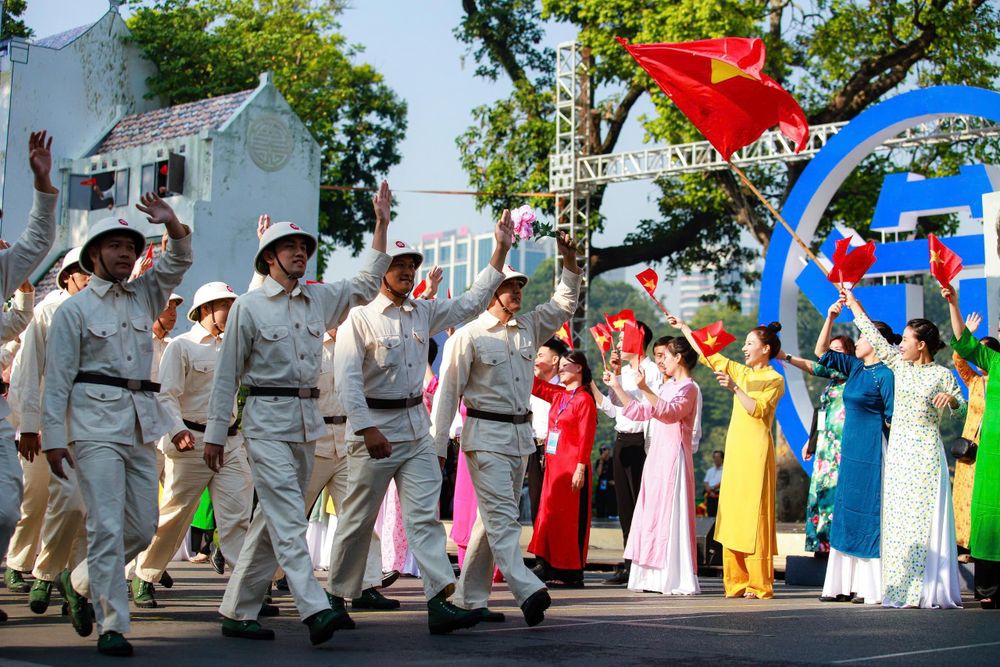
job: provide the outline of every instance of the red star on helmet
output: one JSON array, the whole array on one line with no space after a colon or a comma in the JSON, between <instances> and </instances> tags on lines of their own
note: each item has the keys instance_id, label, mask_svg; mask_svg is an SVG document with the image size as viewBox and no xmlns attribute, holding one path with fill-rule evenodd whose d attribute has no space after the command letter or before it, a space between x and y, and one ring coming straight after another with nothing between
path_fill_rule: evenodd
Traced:
<instances>
[{"instance_id":1,"label":"red star on helmet","mask_svg":"<svg viewBox=\"0 0 1000 667\"><path fill-rule=\"evenodd\" d=\"M294 230L299 230L300 228L296 225L293 223L289 223L290 228Z\"/></svg>"}]
</instances>

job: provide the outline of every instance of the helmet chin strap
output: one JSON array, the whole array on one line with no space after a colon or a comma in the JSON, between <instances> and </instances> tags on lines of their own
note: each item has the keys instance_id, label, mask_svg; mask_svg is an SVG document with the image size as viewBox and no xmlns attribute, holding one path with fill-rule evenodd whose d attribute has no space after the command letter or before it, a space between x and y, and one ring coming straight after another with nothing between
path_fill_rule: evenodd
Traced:
<instances>
[{"instance_id":1,"label":"helmet chin strap","mask_svg":"<svg viewBox=\"0 0 1000 667\"><path fill-rule=\"evenodd\" d=\"M402 293L396 290L389 285L384 275L382 281L383 286L394 296L399 299L406 299L409 295L412 289L404 293Z\"/></svg>"},{"instance_id":2,"label":"helmet chin strap","mask_svg":"<svg viewBox=\"0 0 1000 667\"><path fill-rule=\"evenodd\" d=\"M214 308L210 312L211 323L214 329L218 331L220 335L224 332L224 327L220 326L217 322L214 313Z\"/></svg>"},{"instance_id":3,"label":"helmet chin strap","mask_svg":"<svg viewBox=\"0 0 1000 667\"><path fill-rule=\"evenodd\" d=\"M285 274L288 279L293 280L299 280L303 275L295 275L289 272L283 265L277 255L277 253L274 253L274 257L276 262L280 268Z\"/></svg>"},{"instance_id":4,"label":"helmet chin strap","mask_svg":"<svg viewBox=\"0 0 1000 667\"><path fill-rule=\"evenodd\" d=\"M106 273L110 282L121 284L124 283L127 278L117 279L109 270L103 260L102 253L98 252L98 260L105 273Z\"/></svg>"}]
</instances>

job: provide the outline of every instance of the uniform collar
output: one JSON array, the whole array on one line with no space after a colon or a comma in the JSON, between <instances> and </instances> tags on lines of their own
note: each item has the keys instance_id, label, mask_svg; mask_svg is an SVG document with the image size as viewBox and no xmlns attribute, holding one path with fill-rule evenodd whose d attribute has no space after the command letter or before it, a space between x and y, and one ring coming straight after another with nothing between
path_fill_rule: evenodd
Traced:
<instances>
[{"instance_id":1,"label":"uniform collar","mask_svg":"<svg viewBox=\"0 0 1000 667\"><path fill-rule=\"evenodd\" d=\"M190 338L199 343L203 343L207 339L214 339L215 337L198 322L194 323L189 332Z\"/></svg>"},{"instance_id":2,"label":"uniform collar","mask_svg":"<svg viewBox=\"0 0 1000 667\"><path fill-rule=\"evenodd\" d=\"M372 304L378 311L383 313L391 307L396 307L392 300L381 291L372 302ZM412 298L408 297L399 308L408 312L413 311L415 307Z\"/></svg>"},{"instance_id":3,"label":"uniform collar","mask_svg":"<svg viewBox=\"0 0 1000 667\"><path fill-rule=\"evenodd\" d=\"M99 297L103 298L112 287L117 284L126 292L132 292L133 288L130 282L123 282L117 283L105 280L94 274L92 274L88 285Z\"/></svg>"},{"instance_id":4,"label":"uniform collar","mask_svg":"<svg viewBox=\"0 0 1000 667\"><path fill-rule=\"evenodd\" d=\"M478 319L489 328L492 328L498 325L503 325L503 323L494 315L487 310L480 315ZM521 328L525 328L518 320L516 316L509 319L505 326L515 326Z\"/></svg>"},{"instance_id":5,"label":"uniform collar","mask_svg":"<svg viewBox=\"0 0 1000 667\"><path fill-rule=\"evenodd\" d=\"M285 293L285 288L269 275L265 276L262 288L267 297L272 298L281 293ZM297 281L295 286L289 294L292 297L301 295L308 298L307 292L302 289L301 283Z\"/></svg>"}]
</instances>

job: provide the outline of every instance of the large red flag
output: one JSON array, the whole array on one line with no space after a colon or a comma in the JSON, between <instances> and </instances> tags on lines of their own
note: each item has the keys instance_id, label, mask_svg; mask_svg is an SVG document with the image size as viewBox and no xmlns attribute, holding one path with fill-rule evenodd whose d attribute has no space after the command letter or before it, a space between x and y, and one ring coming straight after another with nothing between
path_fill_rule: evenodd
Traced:
<instances>
[{"instance_id":1,"label":"large red flag","mask_svg":"<svg viewBox=\"0 0 1000 667\"><path fill-rule=\"evenodd\" d=\"M555 337L564 342L570 350L574 350L573 340L570 331L570 326L569 322L565 322L555 333Z\"/></svg>"},{"instance_id":2,"label":"large red flag","mask_svg":"<svg viewBox=\"0 0 1000 667\"><path fill-rule=\"evenodd\" d=\"M692 332L693 337L697 343L704 357L708 357L720 351L736 340L734 336L726 331L722 321L718 321L705 327Z\"/></svg>"},{"instance_id":3,"label":"large red flag","mask_svg":"<svg viewBox=\"0 0 1000 667\"><path fill-rule=\"evenodd\" d=\"M828 275L828 280L836 284L851 283L852 286L857 284L876 261L874 241L869 241L864 245L847 252L851 242L850 237L836 241L833 259L833 267Z\"/></svg>"},{"instance_id":4,"label":"large red flag","mask_svg":"<svg viewBox=\"0 0 1000 667\"><path fill-rule=\"evenodd\" d=\"M602 354L608 352L611 348L613 341L613 335L606 325L599 323L589 329Z\"/></svg>"},{"instance_id":5,"label":"large red flag","mask_svg":"<svg viewBox=\"0 0 1000 667\"><path fill-rule=\"evenodd\" d=\"M609 328L615 331L622 331L626 322L631 322L633 325L636 324L636 320L633 309L625 309L614 315L609 315L605 312L605 320L607 323Z\"/></svg>"},{"instance_id":6,"label":"large red flag","mask_svg":"<svg viewBox=\"0 0 1000 667\"><path fill-rule=\"evenodd\" d=\"M796 144L796 153L805 147L809 134L807 119L797 101L775 81L762 72L765 58L765 46L761 39L730 37L671 44L650 44L630 45L619 36L619 41L726 160L737 150L755 141L766 130L777 124L782 133Z\"/></svg>"},{"instance_id":7,"label":"large red flag","mask_svg":"<svg viewBox=\"0 0 1000 667\"><path fill-rule=\"evenodd\" d=\"M928 240L930 259L930 271L943 287L950 286L953 279L962 271L963 267L961 258L947 247L933 234L928 234Z\"/></svg>"},{"instance_id":8,"label":"large red flag","mask_svg":"<svg viewBox=\"0 0 1000 667\"><path fill-rule=\"evenodd\" d=\"M658 283L658 274L653 268L647 268L635 276L642 287L653 297Z\"/></svg>"},{"instance_id":9,"label":"large red flag","mask_svg":"<svg viewBox=\"0 0 1000 667\"><path fill-rule=\"evenodd\" d=\"M637 326L630 322L626 322L623 329L623 333L621 341L621 349L622 353L628 353L640 355L644 354L644 348L643 331Z\"/></svg>"}]
</instances>

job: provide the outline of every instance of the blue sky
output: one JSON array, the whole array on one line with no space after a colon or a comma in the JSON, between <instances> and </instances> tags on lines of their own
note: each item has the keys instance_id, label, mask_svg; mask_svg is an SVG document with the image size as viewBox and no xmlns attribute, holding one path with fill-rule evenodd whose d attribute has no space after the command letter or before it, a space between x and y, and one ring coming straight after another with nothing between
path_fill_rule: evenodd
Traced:
<instances>
[{"instance_id":1,"label":"blue sky","mask_svg":"<svg viewBox=\"0 0 1000 667\"><path fill-rule=\"evenodd\" d=\"M382 72L387 82L408 104L408 131L401 148L402 161L389 174L390 185L397 189L469 190L454 139L471 124L470 109L505 96L509 89L503 82L493 83L474 77L475 62L451 33L461 18L460 3L455 0L355 0L341 18L342 32L351 43L364 45L366 51L359 57ZM491 214L476 212L472 197L397 193L397 217L390 232L393 237L416 241L422 233L468 226L474 233L492 228ZM650 181L615 185L609 190L602 209L607 218L607 231L593 239L597 246L619 243L642 217L656 217L656 189ZM29 0L25 19L38 38L97 20L108 8L108 0ZM634 119L653 108L645 99L633 110L633 118L619 142L619 149L638 148L642 143L642 130ZM344 251L335 252L325 278L329 280L353 275L361 263ZM574 38L573 29L564 25L549 25L548 34L550 46Z\"/></svg>"}]
</instances>

